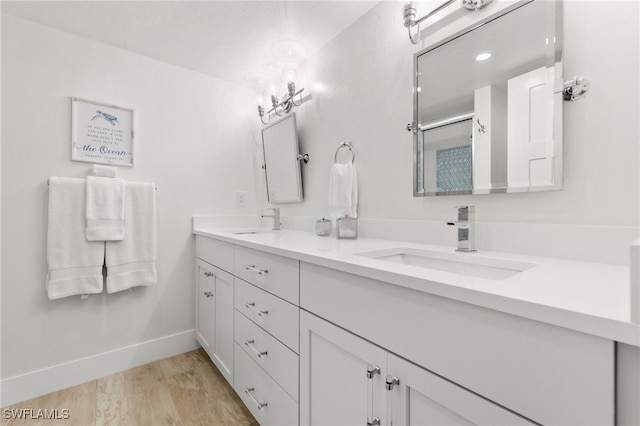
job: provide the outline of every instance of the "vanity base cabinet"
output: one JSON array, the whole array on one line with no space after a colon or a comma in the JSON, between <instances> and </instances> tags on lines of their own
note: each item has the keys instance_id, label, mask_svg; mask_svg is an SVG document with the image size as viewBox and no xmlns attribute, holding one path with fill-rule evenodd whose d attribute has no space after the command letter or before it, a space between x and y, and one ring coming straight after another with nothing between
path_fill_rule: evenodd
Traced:
<instances>
[{"instance_id":1,"label":"vanity base cabinet","mask_svg":"<svg viewBox=\"0 0 640 426\"><path fill-rule=\"evenodd\" d=\"M300 321L301 330L300 421L301 425L341 425L378 424L439 426L444 425L533 425L533 423L454 384L320 318L302 311Z\"/></svg>"},{"instance_id":2,"label":"vanity base cabinet","mask_svg":"<svg viewBox=\"0 0 640 426\"><path fill-rule=\"evenodd\" d=\"M285 426L298 424L298 403L270 376L245 353L244 349L236 343L235 356L235 378L234 389L259 423L263 426L271 425Z\"/></svg>"},{"instance_id":3,"label":"vanity base cabinet","mask_svg":"<svg viewBox=\"0 0 640 426\"><path fill-rule=\"evenodd\" d=\"M233 307L234 293L233 276L224 271L198 259L196 263L197 290L196 297L196 339L205 350L213 362L228 382L233 385L233 371L234 351L233 346L234 338L233 331L234 311Z\"/></svg>"},{"instance_id":4,"label":"vanity base cabinet","mask_svg":"<svg viewBox=\"0 0 640 426\"><path fill-rule=\"evenodd\" d=\"M300 299L301 307L428 370L526 418L542 424L557 425L614 424L615 348L611 341L464 303L311 264L300 263Z\"/></svg>"}]
</instances>

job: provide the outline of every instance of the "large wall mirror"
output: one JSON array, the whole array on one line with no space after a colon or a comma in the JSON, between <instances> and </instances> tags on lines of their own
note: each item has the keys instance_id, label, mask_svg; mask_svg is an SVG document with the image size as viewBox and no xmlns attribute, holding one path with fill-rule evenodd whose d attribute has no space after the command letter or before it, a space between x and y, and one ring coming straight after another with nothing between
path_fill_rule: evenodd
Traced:
<instances>
[{"instance_id":1,"label":"large wall mirror","mask_svg":"<svg viewBox=\"0 0 640 426\"><path fill-rule=\"evenodd\" d=\"M295 112L263 128L262 135L265 173L268 203L288 203L299 202L303 200L300 162L298 158L299 152Z\"/></svg>"},{"instance_id":2,"label":"large wall mirror","mask_svg":"<svg viewBox=\"0 0 640 426\"><path fill-rule=\"evenodd\" d=\"M416 54L414 58L414 120L412 127L414 138L414 196L430 196L556 190L562 188L562 1L520 1L497 17L493 17Z\"/></svg>"}]
</instances>

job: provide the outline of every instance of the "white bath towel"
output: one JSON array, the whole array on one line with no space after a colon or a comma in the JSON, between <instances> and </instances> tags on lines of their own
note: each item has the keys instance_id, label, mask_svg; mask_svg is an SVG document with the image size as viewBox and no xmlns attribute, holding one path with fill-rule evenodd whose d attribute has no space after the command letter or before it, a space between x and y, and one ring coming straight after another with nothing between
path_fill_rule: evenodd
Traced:
<instances>
[{"instance_id":1,"label":"white bath towel","mask_svg":"<svg viewBox=\"0 0 640 426\"><path fill-rule=\"evenodd\" d=\"M332 210L332 216L337 218L347 215L356 218L357 216L358 191L357 184L357 176L354 164L350 162L346 164L334 163L330 171L329 196L329 204Z\"/></svg>"},{"instance_id":2,"label":"white bath towel","mask_svg":"<svg viewBox=\"0 0 640 426\"><path fill-rule=\"evenodd\" d=\"M104 242L89 242L85 236L86 225L85 212L85 196L86 186L85 179L77 178L50 177L49 183L48 227L47 238L47 255L48 271L46 281L46 288L49 299L56 299L74 295L101 293L103 289L103 277L102 272L104 257Z\"/></svg>"},{"instance_id":3,"label":"white bath towel","mask_svg":"<svg viewBox=\"0 0 640 426\"><path fill-rule=\"evenodd\" d=\"M124 240L124 204L125 200L124 181L121 179L91 176L86 177L87 187L86 218L87 222L86 233L87 240L92 241L103 241Z\"/></svg>"},{"instance_id":4,"label":"white bath towel","mask_svg":"<svg viewBox=\"0 0 640 426\"><path fill-rule=\"evenodd\" d=\"M93 170L92 172L93 176L97 176L115 178L117 177L117 171L118 171L117 167L111 166L100 165L94 164L93 166Z\"/></svg>"},{"instance_id":5,"label":"white bath towel","mask_svg":"<svg viewBox=\"0 0 640 426\"><path fill-rule=\"evenodd\" d=\"M156 259L156 210L155 185L150 183L125 182L125 239L121 241L106 241L105 261L107 268L106 284L108 293L112 293L138 286L145 286L157 284Z\"/></svg>"}]
</instances>

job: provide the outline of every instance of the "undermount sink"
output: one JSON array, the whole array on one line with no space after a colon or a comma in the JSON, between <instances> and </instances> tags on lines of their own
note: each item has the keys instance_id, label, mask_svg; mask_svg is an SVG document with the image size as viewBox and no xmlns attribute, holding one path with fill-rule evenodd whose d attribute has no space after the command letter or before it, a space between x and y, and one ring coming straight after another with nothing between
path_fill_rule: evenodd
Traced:
<instances>
[{"instance_id":1,"label":"undermount sink","mask_svg":"<svg viewBox=\"0 0 640 426\"><path fill-rule=\"evenodd\" d=\"M355 255L361 256L384 261L441 271L494 280L502 280L514 276L535 266L533 263L481 256L476 253L443 252L421 249L400 247L370 252L355 253Z\"/></svg>"},{"instance_id":2,"label":"undermount sink","mask_svg":"<svg viewBox=\"0 0 640 426\"><path fill-rule=\"evenodd\" d=\"M270 230L264 229L241 229L237 230L231 231L231 233L236 235L245 234L259 234L271 232Z\"/></svg>"}]
</instances>

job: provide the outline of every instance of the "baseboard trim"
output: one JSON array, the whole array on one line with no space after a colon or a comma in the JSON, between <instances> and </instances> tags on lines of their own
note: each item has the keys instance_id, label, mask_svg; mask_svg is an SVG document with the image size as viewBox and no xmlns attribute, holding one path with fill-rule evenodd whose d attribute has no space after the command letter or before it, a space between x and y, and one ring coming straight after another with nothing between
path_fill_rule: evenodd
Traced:
<instances>
[{"instance_id":1,"label":"baseboard trim","mask_svg":"<svg viewBox=\"0 0 640 426\"><path fill-rule=\"evenodd\" d=\"M0 407L4 407L56 391L80 384L155 361L197 349L199 345L195 339L195 330L186 331L143 342L87 357L4 379L0 382L1 390Z\"/></svg>"}]
</instances>

